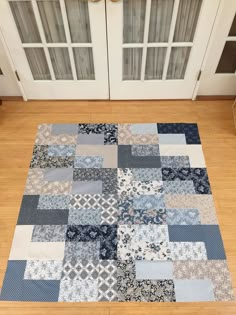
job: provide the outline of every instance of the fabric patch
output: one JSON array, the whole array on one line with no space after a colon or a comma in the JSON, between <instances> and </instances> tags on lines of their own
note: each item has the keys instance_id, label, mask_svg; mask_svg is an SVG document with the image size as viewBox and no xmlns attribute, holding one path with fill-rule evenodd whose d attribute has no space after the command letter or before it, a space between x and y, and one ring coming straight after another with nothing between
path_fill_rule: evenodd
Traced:
<instances>
[{"instance_id":1,"label":"fabric patch","mask_svg":"<svg viewBox=\"0 0 236 315\"><path fill-rule=\"evenodd\" d=\"M187 156L162 156L161 159L161 166L164 168L190 168L190 164L189 157Z\"/></svg>"},{"instance_id":2,"label":"fabric patch","mask_svg":"<svg viewBox=\"0 0 236 315\"><path fill-rule=\"evenodd\" d=\"M33 229L32 237L32 241L35 242L64 242L65 240L66 234L66 230L67 226L65 225L35 225Z\"/></svg>"},{"instance_id":3,"label":"fabric patch","mask_svg":"<svg viewBox=\"0 0 236 315\"><path fill-rule=\"evenodd\" d=\"M152 280L169 279L173 279L173 263L170 261L154 261L136 260L135 263L136 279L139 280Z\"/></svg>"},{"instance_id":4,"label":"fabric patch","mask_svg":"<svg viewBox=\"0 0 236 315\"><path fill-rule=\"evenodd\" d=\"M214 288L212 283L210 279L207 279L203 280L175 280L174 283L175 284L176 300L178 302L184 302L188 301L194 302L201 301L213 301L215 300L214 293Z\"/></svg>"},{"instance_id":5,"label":"fabric patch","mask_svg":"<svg viewBox=\"0 0 236 315\"><path fill-rule=\"evenodd\" d=\"M131 148L131 154L134 156L158 156L160 155L159 151L159 147L156 145L157 146L151 145L132 145Z\"/></svg>"},{"instance_id":6,"label":"fabric patch","mask_svg":"<svg viewBox=\"0 0 236 315\"><path fill-rule=\"evenodd\" d=\"M33 280L59 280L61 279L62 265L62 261L42 261L28 260L26 264L25 272L24 275L24 279Z\"/></svg>"},{"instance_id":7,"label":"fabric patch","mask_svg":"<svg viewBox=\"0 0 236 315\"><path fill-rule=\"evenodd\" d=\"M62 195L55 195L57 196L49 195L41 195L39 198L39 200L37 208L40 209L68 209L69 207L70 196Z\"/></svg>"},{"instance_id":8,"label":"fabric patch","mask_svg":"<svg viewBox=\"0 0 236 315\"><path fill-rule=\"evenodd\" d=\"M51 156L73 156L75 155L75 151L76 147L75 145L50 145L48 148L48 155Z\"/></svg>"},{"instance_id":9,"label":"fabric patch","mask_svg":"<svg viewBox=\"0 0 236 315\"><path fill-rule=\"evenodd\" d=\"M199 213L198 209L166 209L166 221L168 225L196 225L201 224L200 216Z\"/></svg>"},{"instance_id":10,"label":"fabric patch","mask_svg":"<svg viewBox=\"0 0 236 315\"><path fill-rule=\"evenodd\" d=\"M83 225L99 225L101 222L101 212L100 210L86 209L71 209L69 212L68 224Z\"/></svg>"},{"instance_id":11,"label":"fabric patch","mask_svg":"<svg viewBox=\"0 0 236 315\"><path fill-rule=\"evenodd\" d=\"M98 286L97 281L88 279L84 280L80 279L81 280L61 280L60 284L60 288L58 301L63 302L90 302L97 301L98 297Z\"/></svg>"},{"instance_id":12,"label":"fabric patch","mask_svg":"<svg viewBox=\"0 0 236 315\"><path fill-rule=\"evenodd\" d=\"M98 181L77 181L73 182L72 187L72 193L75 194L101 194L102 192L103 187L102 186L102 181Z\"/></svg>"},{"instance_id":13,"label":"fabric patch","mask_svg":"<svg viewBox=\"0 0 236 315\"><path fill-rule=\"evenodd\" d=\"M103 165L103 158L99 156L95 156L79 157L75 157L74 167L79 168L101 168Z\"/></svg>"}]
</instances>

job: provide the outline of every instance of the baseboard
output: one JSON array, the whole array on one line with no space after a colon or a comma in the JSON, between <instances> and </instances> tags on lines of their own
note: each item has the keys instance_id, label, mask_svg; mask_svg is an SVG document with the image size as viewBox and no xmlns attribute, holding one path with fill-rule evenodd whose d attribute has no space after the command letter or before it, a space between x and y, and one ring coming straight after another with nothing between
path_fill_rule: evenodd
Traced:
<instances>
[{"instance_id":1,"label":"baseboard","mask_svg":"<svg viewBox=\"0 0 236 315\"><path fill-rule=\"evenodd\" d=\"M0 96L0 100L3 101L22 101L23 99L23 97L21 96Z\"/></svg>"},{"instance_id":2,"label":"baseboard","mask_svg":"<svg viewBox=\"0 0 236 315\"><path fill-rule=\"evenodd\" d=\"M196 100L200 101L215 100L234 100L236 97L236 95L198 95L196 99Z\"/></svg>"}]
</instances>

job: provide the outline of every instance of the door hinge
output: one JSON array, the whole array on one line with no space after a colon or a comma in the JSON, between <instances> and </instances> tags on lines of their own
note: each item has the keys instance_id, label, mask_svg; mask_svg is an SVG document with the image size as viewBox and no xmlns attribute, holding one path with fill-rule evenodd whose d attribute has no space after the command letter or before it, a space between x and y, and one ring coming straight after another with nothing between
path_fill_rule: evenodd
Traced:
<instances>
[{"instance_id":1,"label":"door hinge","mask_svg":"<svg viewBox=\"0 0 236 315\"><path fill-rule=\"evenodd\" d=\"M15 75L16 75L18 81L20 82L20 78L17 71L15 71Z\"/></svg>"},{"instance_id":2,"label":"door hinge","mask_svg":"<svg viewBox=\"0 0 236 315\"><path fill-rule=\"evenodd\" d=\"M200 70L198 74L197 81L199 81L201 77L202 71Z\"/></svg>"}]
</instances>

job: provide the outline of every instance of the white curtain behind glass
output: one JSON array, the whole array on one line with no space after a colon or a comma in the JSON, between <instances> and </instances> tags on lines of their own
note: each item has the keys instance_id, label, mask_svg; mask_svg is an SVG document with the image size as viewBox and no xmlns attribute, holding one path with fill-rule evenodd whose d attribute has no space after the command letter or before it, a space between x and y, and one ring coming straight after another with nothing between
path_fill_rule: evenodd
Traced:
<instances>
[{"instance_id":1,"label":"white curtain behind glass","mask_svg":"<svg viewBox=\"0 0 236 315\"><path fill-rule=\"evenodd\" d=\"M185 73L187 66L189 58L189 56L191 48L189 47L172 47L171 52L169 64L167 74L167 79L184 79Z\"/></svg>"},{"instance_id":2,"label":"white curtain behind glass","mask_svg":"<svg viewBox=\"0 0 236 315\"><path fill-rule=\"evenodd\" d=\"M31 2L29 1L16 1L12 2L9 2L15 22L21 39L22 43L37 43L41 42L41 40L38 29L33 11Z\"/></svg>"},{"instance_id":3,"label":"white curtain behind glass","mask_svg":"<svg viewBox=\"0 0 236 315\"><path fill-rule=\"evenodd\" d=\"M202 2L202 0L180 0L177 18L174 36L174 42L189 42L193 41L194 36L198 20Z\"/></svg>"},{"instance_id":4,"label":"white curtain behind glass","mask_svg":"<svg viewBox=\"0 0 236 315\"><path fill-rule=\"evenodd\" d=\"M44 1L41 0L37 1L40 14L45 34L46 40L47 42L52 43L62 42L66 42L66 38L64 28L62 16L61 11L60 4L58 0L47 1L43 0Z\"/></svg>"},{"instance_id":5,"label":"white curtain behind glass","mask_svg":"<svg viewBox=\"0 0 236 315\"><path fill-rule=\"evenodd\" d=\"M34 80L51 80L51 76L50 73L43 48L24 48L29 64Z\"/></svg>"},{"instance_id":6,"label":"white curtain behind glass","mask_svg":"<svg viewBox=\"0 0 236 315\"><path fill-rule=\"evenodd\" d=\"M166 48L164 47L160 47L156 48L152 47L147 49L146 69L145 70L145 80L161 80L162 78L165 60L166 54Z\"/></svg>"},{"instance_id":7,"label":"white curtain behind glass","mask_svg":"<svg viewBox=\"0 0 236 315\"><path fill-rule=\"evenodd\" d=\"M91 43L90 22L89 18L88 1L82 0L66 0L65 3L67 12L70 31L71 35L71 39L73 43Z\"/></svg>"},{"instance_id":8,"label":"white curtain behind glass","mask_svg":"<svg viewBox=\"0 0 236 315\"><path fill-rule=\"evenodd\" d=\"M69 57L68 48L49 48L50 57L52 62L53 69L55 74L55 78L58 80L73 80L71 66Z\"/></svg>"},{"instance_id":9,"label":"white curtain behind glass","mask_svg":"<svg viewBox=\"0 0 236 315\"><path fill-rule=\"evenodd\" d=\"M146 6L146 0L123 0L123 42L126 43L142 43L143 41L144 27L145 18Z\"/></svg>"},{"instance_id":10,"label":"white curtain behind glass","mask_svg":"<svg viewBox=\"0 0 236 315\"><path fill-rule=\"evenodd\" d=\"M168 42L169 36L170 27L172 16L173 10L174 0L152 0L151 7L151 11L149 27L149 32L148 41L151 42Z\"/></svg>"},{"instance_id":11,"label":"white curtain behind glass","mask_svg":"<svg viewBox=\"0 0 236 315\"><path fill-rule=\"evenodd\" d=\"M73 48L75 62L77 75L78 80L95 80L95 76L93 59L93 55L92 48L82 47L78 47L80 48Z\"/></svg>"}]
</instances>

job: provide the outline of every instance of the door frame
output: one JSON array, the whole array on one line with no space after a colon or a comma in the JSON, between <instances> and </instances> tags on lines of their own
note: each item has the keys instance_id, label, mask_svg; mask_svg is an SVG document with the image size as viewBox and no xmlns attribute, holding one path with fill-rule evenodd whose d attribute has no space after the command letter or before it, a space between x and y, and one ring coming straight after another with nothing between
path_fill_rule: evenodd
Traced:
<instances>
[{"instance_id":1,"label":"door frame","mask_svg":"<svg viewBox=\"0 0 236 315\"><path fill-rule=\"evenodd\" d=\"M201 92L201 88L202 88L205 80L205 84L212 84L212 81L216 81L214 83L219 86L221 84L219 79L224 76L227 81L226 85L230 88L235 84L236 84L236 72L234 75L235 79L235 83L234 83L230 77L231 74L224 73L220 74L215 74L216 69L220 60L230 29L232 22L234 18L235 12L231 20L224 17L224 14L231 10L230 3L226 3L230 1L234 4L235 0L220 0L220 2L211 35L209 40L204 58L202 63L201 70L201 76L195 88L193 99L200 98L208 98L216 99L218 95L219 98L230 99L234 98L235 94L229 93L218 93L220 94ZM203 87L202 91L206 91L208 87L204 88ZM222 23L223 18L225 23Z\"/></svg>"}]
</instances>

